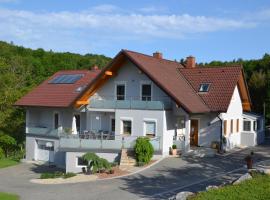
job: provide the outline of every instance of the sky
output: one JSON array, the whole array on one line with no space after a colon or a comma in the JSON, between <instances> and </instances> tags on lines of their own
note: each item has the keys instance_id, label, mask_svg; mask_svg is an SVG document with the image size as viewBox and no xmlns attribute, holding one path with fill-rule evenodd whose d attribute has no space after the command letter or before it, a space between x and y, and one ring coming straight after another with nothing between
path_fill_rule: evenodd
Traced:
<instances>
[{"instance_id":1,"label":"sky","mask_svg":"<svg viewBox=\"0 0 270 200\"><path fill-rule=\"evenodd\" d=\"M151 55L155 51L163 52L163 57L168 59L177 60L192 55L196 57L197 62L208 62L214 60L231 60L240 58L247 59L256 59L261 57L266 53L270 53L270 0L138 0L134 1L120 0L107 0L101 1L91 0L0 0L0 40L35 49L40 48L61 52L70 52L84 54L89 53L102 54L113 58L121 49L127 49Z\"/></svg>"}]
</instances>

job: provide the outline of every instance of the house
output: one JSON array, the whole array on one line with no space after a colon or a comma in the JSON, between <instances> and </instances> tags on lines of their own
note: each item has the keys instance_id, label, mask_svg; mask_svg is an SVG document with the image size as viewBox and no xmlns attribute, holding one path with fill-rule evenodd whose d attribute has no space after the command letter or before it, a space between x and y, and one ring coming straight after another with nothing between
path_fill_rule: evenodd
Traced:
<instances>
[{"instance_id":1,"label":"house","mask_svg":"<svg viewBox=\"0 0 270 200\"><path fill-rule=\"evenodd\" d=\"M107 67L101 70L96 67L91 70L64 70L56 73L22 98L14 105L26 107L26 159L47 161L63 167L68 171L79 172L85 163L80 157L86 152L91 151L95 152L100 156L112 161L118 159L122 148L127 149L133 148L136 138L140 136L148 136L155 150L155 156L167 156L173 143L183 152L187 152L193 147L210 147L213 142L222 142L226 149L230 149L236 146L253 146L262 142L264 137L263 128L263 118L250 113L251 109L251 102L242 66L218 67L205 67L197 66L194 57L188 57L185 64L163 59L162 54L157 52L151 56L127 50L121 50Z\"/></svg>"}]
</instances>

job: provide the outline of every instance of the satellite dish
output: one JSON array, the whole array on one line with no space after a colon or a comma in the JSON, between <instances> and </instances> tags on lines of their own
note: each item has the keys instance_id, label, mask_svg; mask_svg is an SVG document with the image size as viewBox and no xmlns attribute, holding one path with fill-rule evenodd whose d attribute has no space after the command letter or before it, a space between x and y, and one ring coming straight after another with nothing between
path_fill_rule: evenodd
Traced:
<instances>
[{"instance_id":1,"label":"satellite dish","mask_svg":"<svg viewBox=\"0 0 270 200\"><path fill-rule=\"evenodd\" d=\"M52 142L46 142L46 147L53 147L53 146Z\"/></svg>"}]
</instances>

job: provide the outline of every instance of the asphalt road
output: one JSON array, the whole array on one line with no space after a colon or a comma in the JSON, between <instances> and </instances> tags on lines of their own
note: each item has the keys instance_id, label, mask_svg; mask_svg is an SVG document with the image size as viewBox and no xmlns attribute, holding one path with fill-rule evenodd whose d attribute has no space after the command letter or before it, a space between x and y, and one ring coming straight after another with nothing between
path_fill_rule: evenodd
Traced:
<instances>
[{"instance_id":1,"label":"asphalt road","mask_svg":"<svg viewBox=\"0 0 270 200\"><path fill-rule=\"evenodd\" d=\"M29 182L30 179L39 177L39 175L45 168L30 164L22 164L0 170L0 191L14 193L20 195L21 200L96 200L116 199L118 200L125 199L165 199L181 191L197 191L204 190L207 185L217 185L229 182L247 171L242 167L245 165L244 158L252 149L246 149L238 151L225 156L217 156L213 158L196 158L188 156L181 158L167 158L150 168L140 173L123 178L82 183L55 185L40 185ZM255 155L255 161L265 160L270 159L270 145L253 148Z\"/></svg>"}]
</instances>

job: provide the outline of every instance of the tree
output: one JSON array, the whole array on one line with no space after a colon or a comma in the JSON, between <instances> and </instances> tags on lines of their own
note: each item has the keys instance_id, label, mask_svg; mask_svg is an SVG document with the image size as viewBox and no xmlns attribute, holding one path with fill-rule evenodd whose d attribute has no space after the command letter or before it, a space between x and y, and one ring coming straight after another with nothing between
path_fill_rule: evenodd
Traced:
<instances>
[{"instance_id":1,"label":"tree","mask_svg":"<svg viewBox=\"0 0 270 200\"><path fill-rule=\"evenodd\" d=\"M7 156L8 158L8 155L9 151L15 148L16 144L16 140L12 137L1 132L0 133L0 146L3 150L6 158Z\"/></svg>"},{"instance_id":2,"label":"tree","mask_svg":"<svg viewBox=\"0 0 270 200\"><path fill-rule=\"evenodd\" d=\"M139 164L145 164L149 163L153 155L154 151L154 149L152 145L149 140L149 138L145 137L140 137L136 139L136 143L134 147L135 155L136 155L136 159Z\"/></svg>"}]
</instances>

